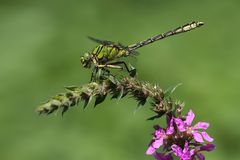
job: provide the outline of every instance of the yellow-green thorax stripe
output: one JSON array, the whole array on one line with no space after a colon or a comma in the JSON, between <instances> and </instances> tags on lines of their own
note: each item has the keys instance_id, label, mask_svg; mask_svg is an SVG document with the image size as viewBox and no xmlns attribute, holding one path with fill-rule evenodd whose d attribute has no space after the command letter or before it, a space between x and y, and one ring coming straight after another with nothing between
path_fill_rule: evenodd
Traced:
<instances>
[{"instance_id":1,"label":"yellow-green thorax stripe","mask_svg":"<svg viewBox=\"0 0 240 160\"><path fill-rule=\"evenodd\" d=\"M96 56L95 57L99 60L97 61L103 61L105 62L109 61L119 58L124 57L129 55L129 52L127 50L119 48L113 45L99 45L93 49L92 54Z\"/></svg>"}]
</instances>

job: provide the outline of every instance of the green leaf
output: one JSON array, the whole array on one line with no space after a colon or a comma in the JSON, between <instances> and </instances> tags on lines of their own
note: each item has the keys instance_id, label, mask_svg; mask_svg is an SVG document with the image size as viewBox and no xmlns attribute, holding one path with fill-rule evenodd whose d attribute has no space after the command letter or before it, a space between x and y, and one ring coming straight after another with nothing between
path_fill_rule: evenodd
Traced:
<instances>
[{"instance_id":1,"label":"green leaf","mask_svg":"<svg viewBox=\"0 0 240 160\"><path fill-rule=\"evenodd\" d=\"M116 78L110 75L108 78L110 82L111 82L116 85L118 83L117 79L114 79Z\"/></svg>"},{"instance_id":2,"label":"green leaf","mask_svg":"<svg viewBox=\"0 0 240 160\"><path fill-rule=\"evenodd\" d=\"M97 95L96 98L94 106L95 107L99 104L103 102L105 99L107 95L108 94L103 94L105 95Z\"/></svg>"},{"instance_id":3,"label":"green leaf","mask_svg":"<svg viewBox=\"0 0 240 160\"><path fill-rule=\"evenodd\" d=\"M156 115L149 118L146 120L154 120L162 117L166 112L162 111L163 112L160 112Z\"/></svg>"},{"instance_id":4,"label":"green leaf","mask_svg":"<svg viewBox=\"0 0 240 160\"><path fill-rule=\"evenodd\" d=\"M97 73L96 77L98 78L96 79L100 79L102 75L102 71L103 72L101 68L100 68Z\"/></svg>"},{"instance_id":5,"label":"green leaf","mask_svg":"<svg viewBox=\"0 0 240 160\"><path fill-rule=\"evenodd\" d=\"M64 114L69 108L68 106L67 106L63 106L62 113L62 117Z\"/></svg>"},{"instance_id":6,"label":"green leaf","mask_svg":"<svg viewBox=\"0 0 240 160\"><path fill-rule=\"evenodd\" d=\"M74 86L67 86L65 87L67 90L74 91L80 87Z\"/></svg>"},{"instance_id":7,"label":"green leaf","mask_svg":"<svg viewBox=\"0 0 240 160\"><path fill-rule=\"evenodd\" d=\"M83 92L81 95L81 100L84 102L83 107L85 109L90 101L91 101L92 98L93 97Z\"/></svg>"},{"instance_id":8,"label":"green leaf","mask_svg":"<svg viewBox=\"0 0 240 160\"><path fill-rule=\"evenodd\" d=\"M139 105L135 108L134 113L135 114L144 106L139 104L137 104Z\"/></svg>"},{"instance_id":9,"label":"green leaf","mask_svg":"<svg viewBox=\"0 0 240 160\"><path fill-rule=\"evenodd\" d=\"M168 98L176 89L177 88L183 84L181 83L178 84L174 86L172 86L168 88L164 91L164 99Z\"/></svg>"},{"instance_id":10,"label":"green leaf","mask_svg":"<svg viewBox=\"0 0 240 160\"><path fill-rule=\"evenodd\" d=\"M124 94L124 91L122 87L117 98L118 102L123 96Z\"/></svg>"},{"instance_id":11,"label":"green leaf","mask_svg":"<svg viewBox=\"0 0 240 160\"><path fill-rule=\"evenodd\" d=\"M138 106L144 106L147 100L148 99L142 99L138 101Z\"/></svg>"}]
</instances>

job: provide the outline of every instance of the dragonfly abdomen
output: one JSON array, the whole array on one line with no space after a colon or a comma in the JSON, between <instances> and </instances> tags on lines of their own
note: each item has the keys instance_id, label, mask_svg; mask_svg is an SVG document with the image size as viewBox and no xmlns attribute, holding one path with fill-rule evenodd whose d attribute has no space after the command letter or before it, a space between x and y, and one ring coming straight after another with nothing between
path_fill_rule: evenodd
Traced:
<instances>
[{"instance_id":1,"label":"dragonfly abdomen","mask_svg":"<svg viewBox=\"0 0 240 160\"><path fill-rule=\"evenodd\" d=\"M187 32L203 25L203 22L192 22L189 24L185 24L185 25L169 31L152 37L140 42L128 46L128 50L131 51L135 50L141 47L149 44L164 38L181 33Z\"/></svg>"}]
</instances>

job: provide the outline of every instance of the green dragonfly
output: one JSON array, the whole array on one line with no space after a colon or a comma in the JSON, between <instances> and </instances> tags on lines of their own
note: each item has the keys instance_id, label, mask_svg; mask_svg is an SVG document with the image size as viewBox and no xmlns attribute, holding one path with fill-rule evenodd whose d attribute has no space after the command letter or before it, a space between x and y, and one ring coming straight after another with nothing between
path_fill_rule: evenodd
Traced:
<instances>
[{"instance_id":1,"label":"green dragonfly","mask_svg":"<svg viewBox=\"0 0 240 160\"><path fill-rule=\"evenodd\" d=\"M102 40L91 37L88 37L92 40L100 44L97 46L90 52L85 53L80 59L83 66L83 67L87 68L91 68L93 66L91 81L97 80L96 79L96 75L101 72L102 73L110 73L109 69L121 69L121 70L125 68L131 77L134 77L136 74L136 69L132 67L130 69L129 67L126 63L126 62L120 60L120 58L125 57L136 54L136 50L139 48L159 40L181 33L187 32L192 30L203 25L205 23L197 21L193 21L193 22L186 24L182 26L161 34L152 37L147 39L131 45L125 46L119 43L109 41L105 40Z\"/></svg>"}]
</instances>

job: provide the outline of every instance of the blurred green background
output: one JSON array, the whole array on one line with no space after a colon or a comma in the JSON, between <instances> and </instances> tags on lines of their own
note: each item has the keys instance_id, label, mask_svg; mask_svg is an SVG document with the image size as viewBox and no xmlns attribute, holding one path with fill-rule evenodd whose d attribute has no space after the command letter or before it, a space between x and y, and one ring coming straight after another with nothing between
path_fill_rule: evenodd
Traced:
<instances>
[{"instance_id":1,"label":"blurred green background","mask_svg":"<svg viewBox=\"0 0 240 160\"><path fill-rule=\"evenodd\" d=\"M82 68L80 64L80 57L85 51L89 51L96 45L87 39L87 35L110 40L130 44L195 20L205 21L205 26L190 32L179 35L145 47L138 50L141 54L137 58L138 77L142 80L157 83L164 89L175 84L184 83L174 94L174 98L185 100L186 104L185 112L191 107L197 115L195 121L206 121L212 123L208 131L215 140L217 147L216 151L206 154L208 160L222 160L227 159L236 160L240 159L239 97L240 93L240 54L240 34L239 30L240 24L240 2L236 0L212 1L204 0L198 1L128 0L88 0L74 1L60 0L56 1L46 0L37 1L19 0L0 0L0 123L0 160L7 160L90 160L94 159L103 160L126 160L130 159L143 160L154 159L144 154L151 137L152 125L164 121L160 120L149 122L144 119L152 115L148 104L135 114L136 103L128 97L119 102L107 100L94 110L92 103L84 112L81 106L72 108L62 119L61 114L39 117L34 111L36 107L58 93L64 91L63 87L70 85L80 85L89 82L90 71Z\"/></svg>"}]
</instances>

